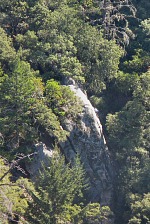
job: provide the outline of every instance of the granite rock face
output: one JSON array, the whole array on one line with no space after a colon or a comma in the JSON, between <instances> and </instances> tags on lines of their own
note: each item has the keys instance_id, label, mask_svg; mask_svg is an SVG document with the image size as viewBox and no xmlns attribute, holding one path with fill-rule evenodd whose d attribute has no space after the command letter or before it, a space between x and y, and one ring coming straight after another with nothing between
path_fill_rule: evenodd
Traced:
<instances>
[{"instance_id":1,"label":"granite rock face","mask_svg":"<svg viewBox=\"0 0 150 224\"><path fill-rule=\"evenodd\" d=\"M90 188L87 196L90 202L100 202L101 206L104 205L111 205L113 190L113 165L112 167L109 151L107 147L105 139L103 135L102 126L100 120L98 116L97 109L93 107L88 99L86 94L73 82L66 83L78 98L79 96L82 106L82 112L79 114L77 119L75 120L65 118L61 128L69 132L68 136L66 141L60 143L60 147L65 156L67 161L73 161L77 153L80 157L86 171L87 176L89 179L90 184ZM36 144L35 149L38 154L34 159L32 163L27 165L28 171L33 177L37 174L37 170L41 167L41 162L46 163L48 157L52 157L54 152L52 148L47 147L43 142Z\"/></svg>"},{"instance_id":2,"label":"granite rock face","mask_svg":"<svg viewBox=\"0 0 150 224\"><path fill-rule=\"evenodd\" d=\"M66 141L60 144L63 151L67 159L72 161L76 154L79 154L83 163L88 177L90 181L90 188L88 196L90 201L99 201L103 205L110 205L112 197L112 190L113 168L111 162L110 156L103 133L102 128L99 117L98 117L96 108L93 107L88 99L86 94L79 88L73 84L68 85L73 92L79 97L82 103L83 107L82 113L78 117L77 121L73 121L68 119L65 120L63 127L63 129L67 130L70 134L68 136Z\"/></svg>"},{"instance_id":3,"label":"granite rock face","mask_svg":"<svg viewBox=\"0 0 150 224\"><path fill-rule=\"evenodd\" d=\"M26 169L29 173L31 177L31 179L35 179L34 178L38 173L38 172L40 169L42 165L42 163L47 164L48 160L48 157L52 157L53 155L54 150L53 152L53 150L47 147L46 146L44 143L40 142L35 145L35 152L37 153L34 157L31 163L27 163L26 165Z\"/></svg>"}]
</instances>

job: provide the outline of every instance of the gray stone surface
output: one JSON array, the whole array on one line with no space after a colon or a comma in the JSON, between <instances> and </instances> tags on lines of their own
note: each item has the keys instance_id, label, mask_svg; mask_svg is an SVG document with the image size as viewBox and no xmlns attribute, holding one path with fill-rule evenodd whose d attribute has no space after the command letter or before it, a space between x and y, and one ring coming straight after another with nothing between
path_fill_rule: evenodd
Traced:
<instances>
[{"instance_id":1,"label":"gray stone surface","mask_svg":"<svg viewBox=\"0 0 150 224\"><path fill-rule=\"evenodd\" d=\"M82 103L83 107L82 113L78 115L77 121L73 120L67 119L63 121L63 129L67 130L69 133L65 142L61 142L60 145L63 153L68 161L73 161L77 153L79 154L83 163L88 177L90 182L90 189L87 196L91 202L98 201L102 205L110 205L111 203L113 188L112 190L113 182L112 184L113 176L113 165L112 167L109 151L107 147L105 139L103 135L102 126L98 117L97 112L88 99L86 94L79 88L75 84L75 83L71 81L67 84L73 92L79 97ZM36 146L36 150L38 154L34 159L32 163L27 165L29 173L33 176L36 175L37 170L41 167L41 162L46 163L47 157L52 157L54 151L49 148L43 143L38 143Z\"/></svg>"},{"instance_id":2,"label":"gray stone surface","mask_svg":"<svg viewBox=\"0 0 150 224\"><path fill-rule=\"evenodd\" d=\"M76 122L68 119L65 120L63 127L66 130L70 133L65 142L61 143L61 146L64 152L67 159L72 161L76 153L79 154L83 163L88 177L89 177L90 183L91 188L90 188L88 196L91 201L99 201L103 205L107 205L111 204L112 192L112 186L113 170L109 153L104 136L103 137L102 126L99 118L94 107L93 107L88 99L86 94L79 88L73 84L68 85L73 92L79 97L83 104L83 110Z\"/></svg>"},{"instance_id":3,"label":"gray stone surface","mask_svg":"<svg viewBox=\"0 0 150 224\"><path fill-rule=\"evenodd\" d=\"M37 152L37 153L32 160L32 162L26 164L26 168L29 173L30 173L31 177L31 178L35 178L33 177L36 176L38 172L41 167L42 163L46 164L48 159L46 158L51 157L52 157L53 153L53 150L49 149L51 148L46 147L46 145L44 143L40 142L35 145L35 152Z\"/></svg>"}]
</instances>

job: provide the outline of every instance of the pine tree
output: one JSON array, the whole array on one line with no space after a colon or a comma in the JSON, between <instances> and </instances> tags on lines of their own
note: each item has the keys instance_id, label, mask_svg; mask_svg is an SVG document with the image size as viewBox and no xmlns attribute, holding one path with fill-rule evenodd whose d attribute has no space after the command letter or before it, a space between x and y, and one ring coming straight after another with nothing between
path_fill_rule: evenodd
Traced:
<instances>
[{"instance_id":1,"label":"pine tree","mask_svg":"<svg viewBox=\"0 0 150 224\"><path fill-rule=\"evenodd\" d=\"M13 63L14 67L12 71L9 75L5 75L1 72L1 88L0 92L1 100L1 109L0 114L1 112L0 126L2 131L2 135L3 135L5 139L11 150L20 146L20 141L26 138L32 138L32 135L34 135L34 131L31 125L32 122L31 117L31 111L33 106L42 95L43 91L42 83L40 78L36 78L36 72L32 71L29 64L23 61L17 60Z\"/></svg>"},{"instance_id":2,"label":"pine tree","mask_svg":"<svg viewBox=\"0 0 150 224\"><path fill-rule=\"evenodd\" d=\"M85 182L85 174L83 169L78 159L77 158L72 168L70 164L65 165L65 159L61 155L56 153L53 157L49 159L47 165L43 167L39 174L35 183L36 190L38 194L33 196L33 202L29 208L27 214L28 219L33 223L50 223L52 224L59 223L58 220L63 220L64 216L68 214L69 215L68 207L74 206L74 199L82 197L82 191L87 184ZM29 217L28 215L29 211ZM74 208L76 211L75 207Z\"/></svg>"}]
</instances>

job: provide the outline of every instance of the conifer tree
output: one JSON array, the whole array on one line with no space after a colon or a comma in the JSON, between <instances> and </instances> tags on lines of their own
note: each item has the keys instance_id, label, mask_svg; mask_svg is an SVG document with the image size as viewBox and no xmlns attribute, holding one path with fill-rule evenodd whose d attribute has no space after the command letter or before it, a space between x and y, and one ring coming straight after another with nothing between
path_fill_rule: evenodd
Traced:
<instances>
[{"instance_id":1,"label":"conifer tree","mask_svg":"<svg viewBox=\"0 0 150 224\"><path fill-rule=\"evenodd\" d=\"M75 201L78 198L82 197L82 190L86 187L85 178L85 174L83 169L78 159L77 159L71 168L71 164L65 165L64 157L56 153L52 158L48 159L47 165L43 167L40 173L37 178L35 184L38 195L33 195L33 202L29 208L27 215L29 211L29 215L28 219L33 223L49 223L54 224L59 223L58 220L64 219L64 213L69 215L68 206L74 206Z\"/></svg>"},{"instance_id":2,"label":"conifer tree","mask_svg":"<svg viewBox=\"0 0 150 224\"><path fill-rule=\"evenodd\" d=\"M1 72L1 88L0 92L1 98L1 115L0 126L5 139L11 149L19 147L20 141L26 138L32 138L32 133L34 136L34 131L31 126L32 121L30 116L32 107L35 103L42 95L43 89L42 84L40 78L36 78L36 72L32 71L29 64L23 61L17 60L14 63L14 67L12 71L9 75L5 75Z\"/></svg>"}]
</instances>

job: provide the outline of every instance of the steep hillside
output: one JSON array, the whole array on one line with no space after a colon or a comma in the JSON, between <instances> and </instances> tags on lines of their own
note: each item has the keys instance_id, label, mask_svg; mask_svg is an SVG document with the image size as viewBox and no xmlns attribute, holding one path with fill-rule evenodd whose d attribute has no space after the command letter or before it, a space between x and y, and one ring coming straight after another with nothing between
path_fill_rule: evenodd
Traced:
<instances>
[{"instance_id":1,"label":"steep hillside","mask_svg":"<svg viewBox=\"0 0 150 224\"><path fill-rule=\"evenodd\" d=\"M150 223L150 184L149 166L150 130L149 126L150 116L150 22L149 14L150 6L149 1L123 0L115 1L79 0L0 0L0 172L0 222L5 223L69 223L138 224Z\"/></svg>"}]
</instances>

